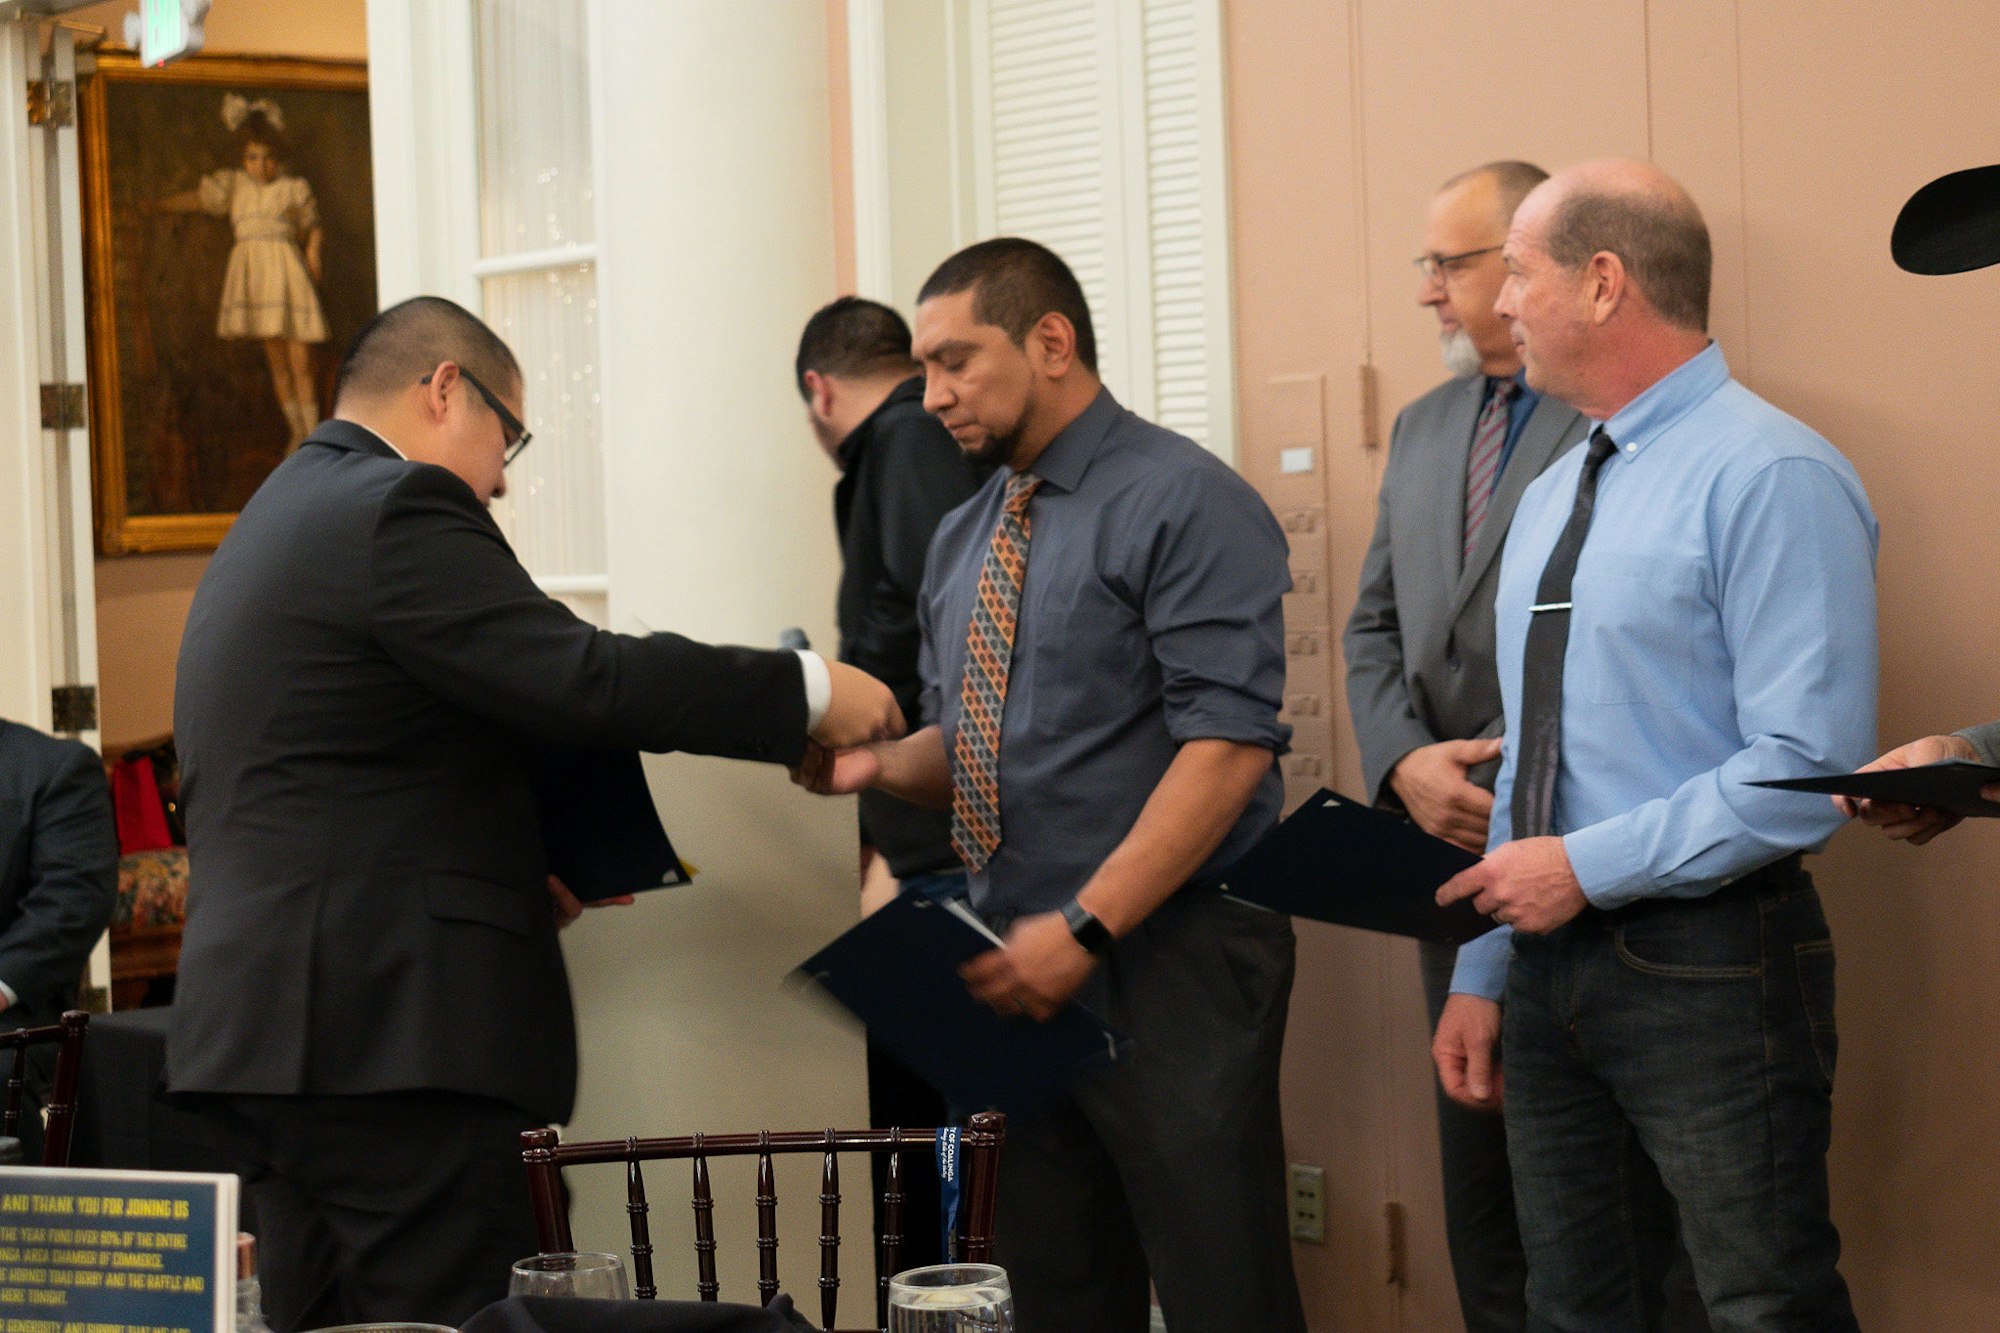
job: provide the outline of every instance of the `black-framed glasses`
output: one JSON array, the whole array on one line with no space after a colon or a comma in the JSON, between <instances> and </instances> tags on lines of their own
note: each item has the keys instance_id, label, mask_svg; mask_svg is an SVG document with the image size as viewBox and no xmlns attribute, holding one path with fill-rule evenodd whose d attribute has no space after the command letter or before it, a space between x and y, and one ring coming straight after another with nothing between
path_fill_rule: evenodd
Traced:
<instances>
[{"instance_id":1,"label":"black-framed glasses","mask_svg":"<svg viewBox=\"0 0 2000 1333\"><path fill-rule=\"evenodd\" d=\"M470 371L460 365L459 372L462 378L472 385L486 403L501 420L505 445L503 456L503 468L511 464L525 449L532 440L532 432ZM426 374L418 383L428 385L432 379L432 374Z\"/></svg>"},{"instance_id":2,"label":"black-framed glasses","mask_svg":"<svg viewBox=\"0 0 2000 1333\"><path fill-rule=\"evenodd\" d=\"M1427 281L1446 281L1457 272L1464 262L1482 255L1502 250L1505 245L1497 244L1446 256L1427 254L1418 256L1411 261Z\"/></svg>"}]
</instances>

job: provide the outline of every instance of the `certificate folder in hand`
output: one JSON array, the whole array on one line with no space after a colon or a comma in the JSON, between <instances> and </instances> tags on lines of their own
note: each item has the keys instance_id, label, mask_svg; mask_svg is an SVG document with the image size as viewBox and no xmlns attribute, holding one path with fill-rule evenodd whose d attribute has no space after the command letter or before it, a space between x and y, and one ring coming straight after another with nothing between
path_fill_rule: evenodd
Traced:
<instances>
[{"instance_id":1,"label":"certificate folder in hand","mask_svg":"<svg viewBox=\"0 0 2000 1333\"><path fill-rule=\"evenodd\" d=\"M1465 900L1440 908L1433 897L1444 882L1482 858L1425 832L1406 819L1321 789L1221 874L1221 889L1245 901L1292 915L1363 929L1457 944L1487 933L1495 924Z\"/></svg>"},{"instance_id":2,"label":"certificate folder in hand","mask_svg":"<svg viewBox=\"0 0 2000 1333\"><path fill-rule=\"evenodd\" d=\"M1015 1113L1044 1105L1058 1097L1083 1070L1119 1059L1120 1041L1096 1016L1074 1002L1046 1023L1023 1016L1004 1017L972 997L956 968L1001 942L962 907L906 892L869 916L798 967L793 976L830 994L864 1023L870 1035L943 1093L955 1107L968 1113L989 1108Z\"/></svg>"},{"instance_id":3,"label":"certificate folder in hand","mask_svg":"<svg viewBox=\"0 0 2000 1333\"><path fill-rule=\"evenodd\" d=\"M646 890L690 883L690 874L673 849L660 820L637 751L579 747L548 747L540 754L532 781L550 870L581 901L590 902Z\"/></svg>"},{"instance_id":4,"label":"certificate folder in hand","mask_svg":"<svg viewBox=\"0 0 2000 1333\"><path fill-rule=\"evenodd\" d=\"M1948 761L1900 769L1755 782L1748 785L1772 789L1845 796L1939 809L1963 816L2000 817L2000 805L1981 798L1980 788L2000 781L2000 768L1961 760Z\"/></svg>"}]
</instances>

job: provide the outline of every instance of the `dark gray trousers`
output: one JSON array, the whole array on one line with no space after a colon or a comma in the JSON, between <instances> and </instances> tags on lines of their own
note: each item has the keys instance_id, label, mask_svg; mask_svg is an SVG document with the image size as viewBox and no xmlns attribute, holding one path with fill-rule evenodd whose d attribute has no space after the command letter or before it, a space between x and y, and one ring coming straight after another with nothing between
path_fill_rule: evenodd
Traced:
<instances>
[{"instance_id":1,"label":"dark gray trousers","mask_svg":"<svg viewBox=\"0 0 2000 1333\"><path fill-rule=\"evenodd\" d=\"M1178 893L1112 949L1079 998L1134 1042L1130 1058L1081 1079L1069 1097L1044 1114L1010 1119L1001 1164L995 1259L1010 1272L1021 1329L1141 1333L1148 1327L1149 1279L1174 1333L1304 1333L1305 1325L1292 1262L1278 1089L1279 1065L1295 961L1290 919L1228 900L1210 890Z\"/></svg>"},{"instance_id":2,"label":"dark gray trousers","mask_svg":"<svg viewBox=\"0 0 2000 1333\"><path fill-rule=\"evenodd\" d=\"M1521 1333L1526 1324L1526 1261L1517 1221L1504 1121L1499 1114L1472 1110L1448 1098L1438 1084L1437 1107L1447 1246L1467 1333ZM1457 952L1453 945L1423 940L1420 944L1420 963L1431 1029L1434 1033L1448 992Z\"/></svg>"}]
</instances>

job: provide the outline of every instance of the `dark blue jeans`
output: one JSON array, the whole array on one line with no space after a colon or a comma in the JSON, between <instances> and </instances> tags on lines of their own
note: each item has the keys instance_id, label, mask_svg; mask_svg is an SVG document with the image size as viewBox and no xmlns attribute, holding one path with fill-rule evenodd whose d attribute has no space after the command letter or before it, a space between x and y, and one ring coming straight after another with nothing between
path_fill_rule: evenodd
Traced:
<instances>
[{"instance_id":1,"label":"dark blue jeans","mask_svg":"<svg viewBox=\"0 0 2000 1333\"><path fill-rule=\"evenodd\" d=\"M1699 1292L1716 1333L1771 1330L1835 1333L1858 1328L1837 1264L1839 1240L1829 1215L1826 1158L1835 1052L1833 944L1812 882L1791 860L1696 901L1650 900L1608 915L1594 910L1546 937L1519 936L1507 988L1503 1043L1509 1144L1528 1271L1529 1329L1561 1333L1634 1333L1658 1326L1660 1278L1670 1259L1675 1205Z\"/></svg>"}]
</instances>

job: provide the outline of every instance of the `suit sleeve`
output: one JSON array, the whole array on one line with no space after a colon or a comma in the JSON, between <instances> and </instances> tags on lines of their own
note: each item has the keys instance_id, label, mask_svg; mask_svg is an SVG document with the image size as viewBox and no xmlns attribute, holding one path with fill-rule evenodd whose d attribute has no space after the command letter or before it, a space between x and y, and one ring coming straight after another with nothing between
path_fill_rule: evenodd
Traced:
<instances>
[{"instance_id":1,"label":"suit sleeve","mask_svg":"<svg viewBox=\"0 0 2000 1333\"><path fill-rule=\"evenodd\" d=\"M2000 720L1992 723L1966 729L1957 734L1970 742L1978 753L1982 762L1991 765L2000 765Z\"/></svg>"},{"instance_id":2,"label":"suit sleeve","mask_svg":"<svg viewBox=\"0 0 2000 1333\"><path fill-rule=\"evenodd\" d=\"M62 745L61 757L48 783L36 796L28 834L30 842L26 888L20 900L18 916L0 937L0 978L22 1001L35 1006L44 997L72 993L95 943L109 923L115 902L119 853L108 787L99 759L87 746Z\"/></svg>"},{"instance_id":3,"label":"suit sleeve","mask_svg":"<svg viewBox=\"0 0 2000 1333\"><path fill-rule=\"evenodd\" d=\"M804 753L807 711L800 660L793 651L710 646L673 634L627 636L591 627L537 587L463 483L440 468L416 468L390 490L379 508L372 548L370 619L376 639L397 664L430 690L459 706L546 741L686 752L791 764Z\"/></svg>"},{"instance_id":4,"label":"suit sleeve","mask_svg":"<svg viewBox=\"0 0 2000 1333\"><path fill-rule=\"evenodd\" d=\"M1436 740L1418 718L1406 683L1402 637L1397 606L1391 540L1391 504L1404 421L1400 415L1392 432L1390 459L1379 494L1377 523L1364 559L1357 599L1342 638L1346 661L1346 688L1369 796L1378 803L1391 795L1387 786L1388 774L1405 755Z\"/></svg>"}]
</instances>

